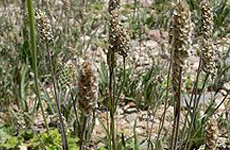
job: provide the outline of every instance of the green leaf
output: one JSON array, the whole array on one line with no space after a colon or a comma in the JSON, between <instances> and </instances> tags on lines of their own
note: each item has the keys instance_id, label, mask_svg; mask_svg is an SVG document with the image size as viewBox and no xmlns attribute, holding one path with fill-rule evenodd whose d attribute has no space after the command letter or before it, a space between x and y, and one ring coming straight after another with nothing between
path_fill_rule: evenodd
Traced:
<instances>
[{"instance_id":1,"label":"green leaf","mask_svg":"<svg viewBox=\"0 0 230 150\"><path fill-rule=\"evenodd\" d=\"M6 140L10 138L11 138L11 134L10 136L7 132L5 132L4 128L0 128L0 144L3 143L5 143Z\"/></svg>"},{"instance_id":2,"label":"green leaf","mask_svg":"<svg viewBox=\"0 0 230 150\"><path fill-rule=\"evenodd\" d=\"M16 148L21 142L20 141L18 138L19 137L12 137L8 139L5 143L1 145L3 148L10 149Z\"/></svg>"}]
</instances>

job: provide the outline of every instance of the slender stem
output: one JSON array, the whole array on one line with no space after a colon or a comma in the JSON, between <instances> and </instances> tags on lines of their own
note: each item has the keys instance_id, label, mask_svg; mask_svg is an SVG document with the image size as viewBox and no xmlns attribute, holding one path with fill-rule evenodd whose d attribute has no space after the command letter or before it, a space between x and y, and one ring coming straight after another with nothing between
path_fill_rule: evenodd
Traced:
<instances>
[{"instance_id":1,"label":"slender stem","mask_svg":"<svg viewBox=\"0 0 230 150\"><path fill-rule=\"evenodd\" d=\"M182 135L182 140L183 138L183 137L188 135L190 134L185 134L187 122L189 121L188 118L189 114L192 115L191 109L190 107L192 104L193 98L195 94L196 96L197 90L197 88L198 84L201 71L202 67L202 54L201 52L199 63L198 69L195 82L193 87L192 94L190 98L188 110L188 112L185 117L185 120L183 124ZM186 137L185 139L187 140L188 138ZM180 147L180 150L183 148L181 147ZM183 144L183 142L180 143Z\"/></svg>"},{"instance_id":2,"label":"slender stem","mask_svg":"<svg viewBox=\"0 0 230 150\"><path fill-rule=\"evenodd\" d=\"M158 141L162 131L165 119L166 112L167 108L168 99L169 89L169 84L171 71L172 65L172 60L171 58L170 65L168 71L167 79L166 94L165 102L164 107L164 111L162 116L161 117L161 121L159 127L158 136L157 137L157 141Z\"/></svg>"},{"instance_id":3,"label":"slender stem","mask_svg":"<svg viewBox=\"0 0 230 150\"><path fill-rule=\"evenodd\" d=\"M31 128L33 132L37 137L40 143L43 150L47 150L45 147L45 145L41 138L33 128Z\"/></svg>"},{"instance_id":4,"label":"slender stem","mask_svg":"<svg viewBox=\"0 0 230 150\"><path fill-rule=\"evenodd\" d=\"M115 116L114 118L115 113L115 109L114 104L115 104L114 99L114 88L113 90L114 84L113 80L114 72L114 65L115 61L114 59L115 55L114 52L109 52L109 81L109 103L110 119L110 138L112 141L112 147L110 144L110 149L116 150L115 132Z\"/></svg>"},{"instance_id":5,"label":"slender stem","mask_svg":"<svg viewBox=\"0 0 230 150\"><path fill-rule=\"evenodd\" d=\"M150 110L148 109L150 109L148 106L147 112L147 118L146 129L146 133L148 137L147 142L148 143L147 146L147 150L149 150L150 145L149 147L150 144L150 139L151 141L150 137L151 138L150 130L149 132L149 128L150 116L149 118L150 114ZM149 107L150 104L148 104Z\"/></svg>"},{"instance_id":6,"label":"slender stem","mask_svg":"<svg viewBox=\"0 0 230 150\"><path fill-rule=\"evenodd\" d=\"M182 71L182 67L180 67L180 73L179 71L180 76L178 86L180 88L176 89L179 90L174 92L176 92L175 95L175 107L174 105L175 113L174 117L173 132L172 137L173 141L172 139L172 144L171 148L174 150L178 149L177 148L178 133L179 129L180 116L181 106L181 85Z\"/></svg>"},{"instance_id":7,"label":"slender stem","mask_svg":"<svg viewBox=\"0 0 230 150\"><path fill-rule=\"evenodd\" d=\"M195 95L193 107L193 112L191 114L191 121L188 133L188 136L185 148L188 146L188 148L189 150L191 146L191 142L189 140L191 136L191 132L194 128L195 121L197 116L197 113L196 113L198 109L197 109L199 104L200 98L202 94L208 79L209 75L208 73L205 78L204 82L201 89L201 93L200 93L198 98L197 99L197 95Z\"/></svg>"},{"instance_id":8,"label":"slender stem","mask_svg":"<svg viewBox=\"0 0 230 150\"><path fill-rule=\"evenodd\" d=\"M47 150L45 147L45 145L41 138L40 137L37 132L34 128L32 124L32 126L30 128L37 137L40 143L43 150ZM29 120L31 123L32 121L32 120L28 114L26 113L23 114L25 118Z\"/></svg>"},{"instance_id":9,"label":"slender stem","mask_svg":"<svg viewBox=\"0 0 230 150\"><path fill-rule=\"evenodd\" d=\"M50 65L52 77L51 76L52 80L54 89L56 104L57 106L59 119L61 126L62 133L61 134L62 140L62 144L63 150L67 150L69 149L68 147L68 143L65 130L64 128L64 124L61 112L60 103L60 92L58 91L56 78L55 74L56 75L55 69L53 64L51 60L51 56L50 54L49 47L48 43L46 43L46 47L48 59L48 61Z\"/></svg>"},{"instance_id":10,"label":"slender stem","mask_svg":"<svg viewBox=\"0 0 230 150\"><path fill-rule=\"evenodd\" d=\"M193 127L192 125L194 125L196 120L197 114L197 112L196 114L197 110L200 100L202 94L208 79L209 75L210 74L206 74L206 76L204 82L202 86L201 91L198 98L195 97L194 102L193 113L191 123L190 130L190 132Z\"/></svg>"},{"instance_id":11,"label":"slender stem","mask_svg":"<svg viewBox=\"0 0 230 150\"><path fill-rule=\"evenodd\" d=\"M229 94L230 93L227 93L220 103L218 105L212 112L210 115L210 116L216 112L218 108L222 105L224 101L228 98Z\"/></svg>"},{"instance_id":12,"label":"slender stem","mask_svg":"<svg viewBox=\"0 0 230 150\"><path fill-rule=\"evenodd\" d=\"M80 142L80 150L84 150L83 145L84 147L85 139L85 133L87 122L87 116L84 116L83 114L84 119L83 117L83 124L82 125L80 139L81 137Z\"/></svg>"},{"instance_id":13,"label":"slender stem","mask_svg":"<svg viewBox=\"0 0 230 150\"><path fill-rule=\"evenodd\" d=\"M44 109L41 100L41 95L39 87L38 78L38 74L37 61L37 57L36 40L35 25L33 9L33 5L32 0L27 0L28 13L29 17L30 27L30 38L31 46L32 62L32 66L34 74L35 85L35 89L38 100L42 113L43 118L45 123L45 128L46 126L47 133L49 133L49 130L47 122L45 115Z\"/></svg>"},{"instance_id":14,"label":"slender stem","mask_svg":"<svg viewBox=\"0 0 230 150\"><path fill-rule=\"evenodd\" d=\"M122 91L124 87L126 80L126 68L125 57L123 57L123 78L122 85L121 85L119 90L116 96L115 105L115 111L117 109L118 101L120 97Z\"/></svg>"},{"instance_id":15,"label":"slender stem","mask_svg":"<svg viewBox=\"0 0 230 150\"><path fill-rule=\"evenodd\" d=\"M126 58L127 57L123 57L123 80L121 85L119 89L118 88L118 93L116 93L116 98L115 100L115 95L114 93L114 97L113 97L115 101L115 105L114 112L115 113L117 109L118 103L121 93L124 88L124 86L126 82L126 60L125 62ZM115 77L113 74L114 86L114 91L115 93L115 88L116 82L115 81ZM118 125L116 121L116 134L117 136L118 131L117 133ZM118 139L116 136L117 139L116 143L117 142L118 144Z\"/></svg>"},{"instance_id":16,"label":"slender stem","mask_svg":"<svg viewBox=\"0 0 230 150\"><path fill-rule=\"evenodd\" d=\"M206 74L206 76L202 86L201 91L198 98L195 98L195 102L197 102L193 104L195 104L194 111L195 111L199 104L200 100L201 97L206 84L209 76L209 74Z\"/></svg>"},{"instance_id":17,"label":"slender stem","mask_svg":"<svg viewBox=\"0 0 230 150\"><path fill-rule=\"evenodd\" d=\"M79 129L81 134L81 131L80 126L79 119L76 107L75 104L76 106L76 97L74 98L73 92L71 88L70 87L71 93L71 97L73 105L75 115L76 119L77 126Z\"/></svg>"}]
</instances>

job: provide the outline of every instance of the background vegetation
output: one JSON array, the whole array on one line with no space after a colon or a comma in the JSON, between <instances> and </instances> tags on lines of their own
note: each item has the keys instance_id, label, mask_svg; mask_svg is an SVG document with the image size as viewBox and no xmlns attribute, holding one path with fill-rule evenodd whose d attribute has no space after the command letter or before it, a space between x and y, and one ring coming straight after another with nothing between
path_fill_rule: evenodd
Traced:
<instances>
[{"instance_id":1,"label":"background vegetation","mask_svg":"<svg viewBox=\"0 0 230 150\"><path fill-rule=\"evenodd\" d=\"M129 150L154 149L159 150L172 148L171 143L176 139L176 149L197 149L203 145L207 145L210 123L215 130L211 135L217 135L218 140L214 141L219 149L230 149L230 98L229 94L230 86L230 5L230 0L209 0L213 10L213 33L211 39L214 45L215 54L215 66L216 74L211 79L211 74L200 69L199 62L202 58L202 20L199 0L183 0L183 4L190 11L192 32L187 57L184 63L185 72L181 81L181 110L177 137L173 138L173 128L175 101L172 74L172 64L170 36L169 30L176 2L172 0L121 0L119 21L121 26L127 30L130 47L126 58L116 54L112 77L111 68L108 64L110 56L111 15L108 9L109 0L49 0L25 1L1 0L0 5L0 129L0 150L11 150L40 149L49 150L70 149ZM86 127L95 126L91 135L83 137L83 131L86 130L88 135L90 129L83 129L84 111L78 106L79 96L79 79L82 72L82 64L86 60L93 64L95 75L98 83L95 106L96 108L91 121ZM129 124L123 120L129 120Z\"/></svg>"}]
</instances>

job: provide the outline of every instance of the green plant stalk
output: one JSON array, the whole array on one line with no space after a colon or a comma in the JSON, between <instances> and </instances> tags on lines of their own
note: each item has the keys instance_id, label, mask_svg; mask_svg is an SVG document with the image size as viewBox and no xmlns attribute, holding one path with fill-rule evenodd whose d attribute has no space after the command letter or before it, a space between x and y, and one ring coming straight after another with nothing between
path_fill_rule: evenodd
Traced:
<instances>
[{"instance_id":1,"label":"green plant stalk","mask_svg":"<svg viewBox=\"0 0 230 150\"><path fill-rule=\"evenodd\" d=\"M33 124L30 128L37 137L41 145L39 146L41 146L43 150L47 150L45 147L44 141L42 140L34 128L33 126ZM24 112L24 117L30 121L31 123L32 121L29 115L25 113Z\"/></svg>"},{"instance_id":2,"label":"green plant stalk","mask_svg":"<svg viewBox=\"0 0 230 150\"><path fill-rule=\"evenodd\" d=\"M113 79L114 73L114 67L115 59L114 61L115 53L113 52L109 52L109 62L110 60L109 65L109 103L110 119L110 141L111 139L112 141L112 147L111 145L111 140L110 142L110 149L115 150L116 150L116 146L115 133L115 116L114 118L115 113L115 109L114 104L115 104L114 99L114 87L113 89L114 85Z\"/></svg>"},{"instance_id":3,"label":"green plant stalk","mask_svg":"<svg viewBox=\"0 0 230 150\"><path fill-rule=\"evenodd\" d=\"M150 132L152 132L148 130L150 130L149 126L150 118L149 120L150 112L149 113L150 109L148 106L147 113L147 121L146 125L147 123L146 127L147 125L146 129L147 137L147 141L148 145L147 143L148 147L147 145L147 150L149 150L151 141L150 142L151 134ZM150 106L150 104L146 104L149 106ZM153 114L153 116L154 116L154 115Z\"/></svg>"},{"instance_id":4,"label":"green plant stalk","mask_svg":"<svg viewBox=\"0 0 230 150\"><path fill-rule=\"evenodd\" d=\"M228 97L230 94L230 93L227 93L223 99L221 101L215 108L213 111L212 109L209 113L208 109L206 110L204 114L208 115L207 116L207 118L211 117L219 108L224 102ZM206 121L205 118L203 118L202 121L203 125Z\"/></svg>"},{"instance_id":5,"label":"green plant stalk","mask_svg":"<svg viewBox=\"0 0 230 150\"><path fill-rule=\"evenodd\" d=\"M160 124L159 125L159 129L157 138L157 142L159 140L163 127L165 119L166 112L167 108L168 101L169 89L169 84L171 71L172 65L172 58L171 58L169 67L168 72L167 78L166 93L165 101L164 106L164 111L162 115L160 120L161 120Z\"/></svg>"},{"instance_id":6,"label":"green plant stalk","mask_svg":"<svg viewBox=\"0 0 230 150\"><path fill-rule=\"evenodd\" d=\"M206 74L201 90L201 91L198 98L195 97L194 108L195 108L194 111L196 110L199 104L200 100L201 97L205 87L210 74L208 74L210 73Z\"/></svg>"},{"instance_id":7,"label":"green plant stalk","mask_svg":"<svg viewBox=\"0 0 230 150\"><path fill-rule=\"evenodd\" d=\"M114 111L115 113L118 105L118 103L119 99L122 91L123 91L125 83L126 83L126 60L125 62L126 58L127 57L123 57L123 80L121 85L118 90L118 92L115 92L115 89L114 91L116 94L116 99L115 97L115 93L113 97L113 99L115 100L115 104ZM115 88L115 84L116 84L113 76L114 84L114 90ZM118 140L117 138L117 142L118 144ZM117 134L117 131L116 132Z\"/></svg>"},{"instance_id":8,"label":"green plant stalk","mask_svg":"<svg viewBox=\"0 0 230 150\"><path fill-rule=\"evenodd\" d=\"M109 137L110 134L109 132L109 129L106 127L106 125L103 123L103 121L101 121L101 119L99 118L99 122L102 125L102 127L105 131L108 137ZM109 141L109 143L111 142ZM109 144L110 146L111 144ZM108 149L111 150L111 149ZM109 148L111 148L109 147Z\"/></svg>"},{"instance_id":9,"label":"green plant stalk","mask_svg":"<svg viewBox=\"0 0 230 150\"><path fill-rule=\"evenodd\" d=\"M126 82L126 68L125 57L123 57L123 81L119 89L118 88L118 92L116 96L115 105L115 111L117 109L118 101L120 97L122 91Z\"/></svg>"},{"instance_id":10,"label":"green plant stalk","mask_svg":"<svg viewBox=\"0 0 230 150\"><path fill-rule=\"evenodd\" d=\"M23 64L21 70L21 76L19 80L20 86L18 90L19 90L19 95L17 96L18 98L19 103L19 107L23 109L23 111L28 112L28 107L26 103L26 95L25 95L27 84L26 86L26 81L25 77L26 79L26 74L28 73L28 69L25 64Z\"/></svg>"},{"instance_id":11,"label":"green plant stalk","mask_svg":"<svg viewBox=\"0 0 230 150\"><path fill-rule=\"evenodd\" d=\"M195 94L194 103L193 109L194 109L192 114L191 115L191 121L189 129L191 130L188 131L188 135L187 142L185 148L187 148L187 145L189 150L191 148L191 144L192 144L190 139L192 134L191 134L193 129L195 129L195 127L194 127L197 115L197 113L195 112L199 111L198 109L199 101L204 89L208 79L209 75L210 74L206 74L206 75L203 85L201 89L201 92L198 98L197 99L197 94ZM197 133L199 131L198 129Z\"/></svg>"},{"instance_id":12,"label":"green plant stalk","mask_svg":"<svg viewBox=\"0 0 230 150\"><path fill-rule=\"evenodd\" d=\"M33 128L32 130L38 139L41 144L41 146L43 150L47 150L45 147L45 145L41 138Z\"/></svg>"},{"instance_id":13,"label":"green plant stalk","mask_svg":"<svg viewBox=\"0 0 230 150\"><path fill-rule=\"evenodd\" d=\"M107 110L107 117L106 115L107 119L106 117L107 121L106 123L107 127L107 132L108 130L107 135L108 138L107 139L109 142L109 150L112 150L111 145L111 139L110 132L109 119L109 115L110 107L109 109L110 105L110 102L108 102L107 107L108 105ZM109 100L109 99L108 98L108 100Z\"/></svg>"},{"instance_id":14,"label":"green plant stalk","mask_svg":"<svg viewBox=\"0 0 230 150\"><path fill-rule=\"evenodd\" d=\"M202 70L203 61L202 60L202 52L199 59L199 64L196 76L195 82L193 86L192 94L189 101L189 107L190 106L193 105L192 104L192 100L194 99L194 95L196 100L197 95L197 91L198 85L200 74ZM189 133L190 133L191 129L189 130L188 134L185 134L186 130L186 127L188 120L189 122L188 117L189 113L192 119L193 113L195 112L194 110L192 114L191 109L190 107L189 108L188 109L188 113L186 113L185 120L183 124L184 124L184 126L182 130L182 139L184 138L186 143L184 144L187 145L188 143L187 144L188 140L187 142L188 138L189 137L185 137L186 135L190 136ZM181 145L180 150L182 150L182 146ZM183 139L181 143L182 145L183 143ZM195 105L195 102L194 103Z\"/></svg>"},{"instance_id":15,"label":"green plant stalk","mask_svg":"<svg viewBox=\"0 0 230 150\"><path fill-rule=\"evenodd\" d=\"M71 88L69 87L71 91L70 92L73 106L76 119L77 126L79 129L80 125L79 119L76 107L76 102L77 104L76 99L76 97L74 97L74 94ZM80 132L81 132L81 131L80 130Z\"/></svg>"},{"instance_id":16,"label":"green plant stalk","mask_svg":"<svg viewBox=\"0 0 230 150\"><path fill-rule=\"evenodd\" d=\"M64 127L64 124L63 119L61 114L60 101L60 95L59 97L60 93L59 90L57 88L57 83L55 75L56 74L54 66L51 60L51 56L50 54L49 47L48 43L46 43L46 47L48 58L48 62L49 60L51 70L52 78L53 85L54 89L55 98L58 111L58 117L61 125L61 129L62 133L61 134L62 140L62 144L63 150L69 150L67 137L66 134Z\"/></svg>"},{"instance_id":17,"label":"green plant stalk","mask_svg":"<svg viewBox=\"0 0 230 150\"><path fill-rule=\"evenodd\" d=\"M87 117L84 117L83 122L83 124L81 130L80 141L80 145L79 143L80 147L80 150L84 150L83 145L84 147L85 141L85 130L87 121Z\"/></svg>"},{"instance_id":18,"label":"green plant stalk","mask_svg":"<svg viewBox=\"0 0 230 150\"><path fill-rule=\"evenodd\" d=\"M136 130L136 125L137 121L135 120L133 129L134 137L134 150L139 150L139 146L138 141Z\"/></svg>"},{"instance_id":19,"label":"green plant stalk","mask_svg":"<svg viewBox=\"0 0 230 150\"><path fill-rule=\"evenodd\" d=\"M175 93L174 112L175 110L174 119L173 129L172 136L172 144L171 148L174 150L178 149L177 148L178 135L179 129L180 116L181 108L181 104L180 106L181 100L181 82L182 78L181 80L182 76L182 67L180 67L180 78L179 80L178 91L174 91L177 93Z\"/></svg>"},{"instance_id":20,"label":"green plant stalk","mask_svg":"<svg viewBox=\"0 0 230 150\"><path fill-rule=\"evenodd\" d=\"M199 63L198 70L196 76L195 82L193 86L192 94L190 98L189 105L190 106L192 105L192 101L194 96L196 97L197 93L197 89L200 75L202 67L202 52L199 59ZM184 125L182 131L182 139L184 138L186 143L184 144L187 145L187 137L184 136L189 136L189 134L185 134L186 130L186 127L188 120L189 122L188 117L189 113L192 116L191 108L189 106L188 111L188 113L186 113L185 120L183 124ZM180 150L182 150L182 146L181 145ZM182 145L183 143L183 139L181 143Z\"/></svg>"},{"instance_id":21,"label":"green plant stalk","mask_svg":"<svg viewBox=\"0 0 230 150\"><path fill-rule=\"evenodd\" d=\"M45 123L45 128L46 126L47 133L49 133L49 130L47 122L45 115L44 109L41 100L41 94L39 88L38 80L38 76L37 59L37 54L35 34L35 25L33 9L33 5L32 0L27 0L28 13L29 17L30 27L30 36L31 48L30 48L32 56L32 66L34 74L35 85L35 89L38 100L38 105L40 105L42 113L43 118Z\"/></svg>"},{"instance_id":22,"label":"green plant stalk","mask_svg":"<svg viewBox=\"0 0 230 150\"><path fill-rule=\"evenodd\" d=\"M201 71L201 67L203 64L202 58L202 54L201 53L200 59L197 75L195 84L194 85L192 94L189 104L191 106L193 98L194 97L193 111L191 113L191 109L188 113L189 114L190 112L191 117L191 121L189 129L187 133L188 133L188 138L187 136L186 141L185 148L189 147L188 148L188 150L191 146L191 143L189 139L191 138L191 133L194 128L194 124L196 119L196 115L197 109L199 102L201 96L206 84L207 80L209 76L209 74L206 75L201 91L201 92L198 98L197 97L197 88L198 84ZM187 113L186 116L184 128L185 129L187 121L188 121L187 118Z\"/></svg>"}]
</instances>

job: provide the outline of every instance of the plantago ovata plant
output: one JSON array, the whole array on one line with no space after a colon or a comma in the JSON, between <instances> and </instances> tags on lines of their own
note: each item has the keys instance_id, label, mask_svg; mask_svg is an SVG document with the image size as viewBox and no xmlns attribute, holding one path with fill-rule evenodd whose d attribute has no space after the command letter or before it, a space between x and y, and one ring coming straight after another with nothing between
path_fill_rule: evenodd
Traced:
<instances>
[{"instance_id":1,"label":"plantago ovata plant","mask_svg":"<svg viewBox=\"0 0 230 150\"><path fill-rule=\"evenodd\" d=\"M190 28L191 23L190 22L190 15L188 10L184 5L182 2L176 3L176 7L174 13L172 17L172 40L171 48L172 54L172 81L174 100L174 114L174 123L173 127L172 140L171 149L176 150L179 126L180 117L180 113L181 105L180 107L181 99L181 88L182 84L181 83L183 66L184 64L184 59L186 58L188 49L189 42Z\"/></svg>"},{"instance_id":2,"label":"plantago ovata plant","mask_svg":"<svg viewBox=\"0 0 230 150\"><path fill-rule=\"evenodd\" d=\"M109 2L109 6L108 10L110 15L109 34L109 47L107 55L107 61L109 69L109 106L108 104L110 115L110 140L111 140L109 144L110 149L116 150L117 149L116 142L115 121L115 115L117 102L119 98L119 95L121 91L121 88L119 91L117 100L115 100L115 94L114 96L115 91L114 89L115 85L114 81L115 77L114 70L116 65L115 54L117 52L121 55L123 56L124 68L124 81L125 79L125 57L127 57L127 55L129 48L129 38L127 33L125 29L122 28L119 24L119 10L120 0L110 0ZM112 141L112 146L111 144Z\"/></svg>"},{"instance_id":3,"label":"plantago ovata plant","mask_svg":"<svg viewBox=\"0 0 230 150\"><path fill-rule=\"evenodd\" d=\"M92 63L90 62L83 62L81 66L80 75L79 74L78 85L78 104L80 109L82 113L81 122L82 123L81 134L80 149L83 149L83 145L84 141L88 142L88 141L93 130L93 129L95 122L95 117L96 107L98 96L98 83L97 79L96 72Z\"/></svg>"},{"instance_id":4,"label":"plantago ovata plant","mask_svg":"<svg viewBox=\"0 0 230 150\"><path fill-rule=\"evenodd\" d=\"M62 140L62 144L63 150L67 150L69 149L67 140L66 133L64 126L63 116L61 112L60 103L60 91L58 88L58 83L56 77L56 71L55 66L51 57L51 54L49 49L49 45L53 39L53 36L52 27L49 23L48 18L45 14L45 13L40 10L39 10L35 12L35 17L38 28L40 35L41 40L44 44L47 51L47 56L50 67L50 72L53 84L55 99L58 111L58 115L60 124L61 134Z\"/></svg>"},{"instance_id":5,"label":"plantago ovata plant","mask_svg":"<svg viewBox=\"0 0 230 150\"><path fill-rule=\"evenodd\" d=\"M33 4L32 0L27 0L28 13L30 28L30 35L31 47L32 61L32 68L34 73L35 87L36 92L38 100L42 113L43 118L45 123L46 129L47 127L47 132L49 131L48 126L46 119L44 110L41 99L41 95L39 87L39 81L37 61L37 49L36 40L35 23L33 9Z\"/></svg>"},{"instance_id":6,"label":"plantago ovata plant","mask_svg":"<svg viewBox=\"0 0 230 150\"><path fill-rule=\"evenodd\" d=\"M114 69L116 65L115 54L117 52L116 41L117 41L116 30L118 28L119 22L119 16L118 12L119 2L118 0L110 0L109 3L109 8L108 8L110 15L110 20L109 39L109 47L107 57L107 61L109 68L109 101L108 106L110 114L110 137L109 146L110 150L116 150L116 141L115 136L116 138L115 127L115 109L114 104L115 106L114 93ZM112 141L112 146L111 144Z\"/></svg>"}]
</instances>

